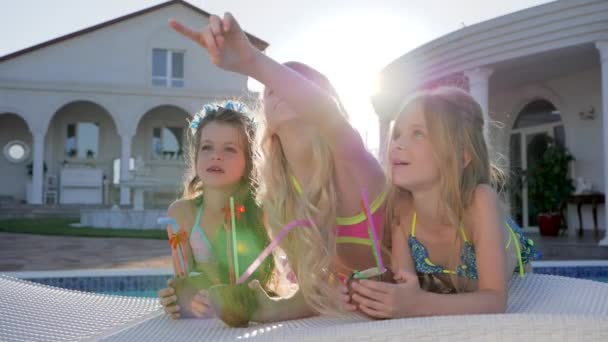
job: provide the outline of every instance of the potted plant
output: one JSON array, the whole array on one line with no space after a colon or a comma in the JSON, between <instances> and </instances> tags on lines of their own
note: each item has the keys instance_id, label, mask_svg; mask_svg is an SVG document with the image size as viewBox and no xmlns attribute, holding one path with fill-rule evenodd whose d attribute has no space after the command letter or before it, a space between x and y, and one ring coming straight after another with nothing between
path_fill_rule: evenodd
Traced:
<instances>
[{"instance_id":1,"label":"potted plant","mask_svg":"<svg viewBox=\"0 0 608 342\"><path fill-rule=\"evenodd\" d=\"M561 223L561 219L560 208L562 201L572 194L574 189L573 180L569 174L569 165L574 159L572 155L568 152L566 148L555 143L553 139L547 140L547 147L536 164L529 170L527 175L528 197L532 202L538 213L538 219L540 234L543 235L558 236Z\"/></svg>"}]
</instances>

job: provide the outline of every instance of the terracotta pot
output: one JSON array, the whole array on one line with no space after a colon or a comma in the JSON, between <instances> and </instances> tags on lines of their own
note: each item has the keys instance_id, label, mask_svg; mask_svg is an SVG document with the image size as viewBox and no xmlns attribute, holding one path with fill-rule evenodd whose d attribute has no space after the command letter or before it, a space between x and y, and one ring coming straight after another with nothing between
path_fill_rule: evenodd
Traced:
<instances>
[{"instance_id":1,"label":"terracotta pot","mask_svg":"<svg viewBox=\"0 0 608 342\"><path fill-rule=\"evenodd\" d=\"M541 235L546 236L558 236L559 234L561 223L561 215L557 213L552 213L548 214L538 214L539 230Z\"/></svg>"}]
</instances>

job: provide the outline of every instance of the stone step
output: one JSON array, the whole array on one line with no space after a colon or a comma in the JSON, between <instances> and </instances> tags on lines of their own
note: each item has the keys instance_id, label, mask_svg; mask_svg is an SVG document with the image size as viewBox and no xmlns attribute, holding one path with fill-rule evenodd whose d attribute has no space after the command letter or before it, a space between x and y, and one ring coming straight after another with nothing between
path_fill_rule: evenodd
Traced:
<instances>
[{"instance_id":1,"label":"stone step","mask_svg":"<svg viewBox=\"0 0 608 342\"><path fill-rule=\"evenodd\" d=\"M19 218L80 218L80 209L93 209L108 208L107 206L97 205L87 205L51 206L40 205L18 204L9 205L5 204L0 205L0 219Z\"/></svg>"}]
</instances>

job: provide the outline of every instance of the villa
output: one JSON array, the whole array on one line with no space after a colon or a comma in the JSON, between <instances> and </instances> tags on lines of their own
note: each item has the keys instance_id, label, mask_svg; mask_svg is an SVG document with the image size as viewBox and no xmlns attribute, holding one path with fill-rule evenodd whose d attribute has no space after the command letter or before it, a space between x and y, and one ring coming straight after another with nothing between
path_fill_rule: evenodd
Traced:
<instances>
[{"instance_id":1,"label":"villa","mask_svg":"<svg viewBox=\"0 0 608 342\"><path fill-rule=\"evenodd\" d=\"M199 110L204 103L230 98L248 99L247 77L223 71L213 66L197 45L174 32L167 23L167 18L176 18L193 27L203 27L208 19L208 13L184 1L173 0L0 57L0 147L4 152L0 157L0 197L9 202L39 204L113 205L130 206L135 201L136 206L145 207L165 207L178 196L184 169L184 155L183 148L188 118ZM262 51L269 43L250 35L251 42Z\"/></svg>"},{"instance_id":2,"label":"villa","mask_svg":"<svg viewBox=\"0 0 608 342\"><path fill-rule=\"evenodd\" d=\"M246 77L215 68L195 44L172 31L167 24L167 18L175 17L194 27L203 26L210 14L184 1L173 0L0 57L0 146L4 152L0 157L0 168L4 177L0 181L0 202L24 202L32 204L84 204L144 208L163 208L178 196L183 173L186 120L206 102L228 98L250 99ZM599 0L551 2L463 28L427 43L403 55L386 67L381 74L381 89L372 99L380 124L380 156L391 120L404 97L417 89L449 85L465 88L481 105L488 124L486 132L496 152L505 157L512 175L524 172L540 159L549 137L568 149L575 159L571 166L570 175L591 192L599 219L594 223L592 205L583 201L579 224L576 200L567 206L567 225L573 234L577 227L605 229L608 225L608 214L602 203L608 188L608 121L602 118L608 108L608 2ZM526 229L536 229L536 212L525 183L510 189L513 216ZM251 42L264 51L268 43L250 35Z\"/></svg>"}]
</instances>

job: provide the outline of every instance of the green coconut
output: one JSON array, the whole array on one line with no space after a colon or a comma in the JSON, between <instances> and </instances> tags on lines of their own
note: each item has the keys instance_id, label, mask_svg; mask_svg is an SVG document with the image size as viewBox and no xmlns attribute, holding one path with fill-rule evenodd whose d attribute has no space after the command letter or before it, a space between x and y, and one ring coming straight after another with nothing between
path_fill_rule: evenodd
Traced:
<instances>
[{"instance_id":1,"label":"green coconut","mask_svg":"<svg viewBox=\"0 0 608 342\"><path fill-rule=\"evenodd\" d=\"M204 289L209 287L212 285L208 278L201 276L194 277L176 278L173 285L177 298L177 304L180 308L180 314L182 318L191 318L195 317L191 309L191 304L194 296L198 293L200 289Z\"/></svg>"},{"instance_id":2,"label":"green coconut","mask_svg":"<svg viewBox=\"0 0 608 342\"><path fill-rule=\"evenodd\" d=\"M346 284L349 293L350 303L358 305L359 304L352 299L353 291L352 286L353 282L357 282L363 279L378 281L382 282L395 283L393 272L387 267L383 273L376 267L359 272L353 272L347 280Z\"/></svg>"},{"instance_id":3,"label":"green coconut","mask_svg":"<svg viewBox=\"0 0 608 342\"><path fill-rule=\"evenodd\" d=\"M219 318L226 324L231 327L247 327L253 314L258 309L258 303L255 292L247 286L249 284L227 285L222 284L220 285L215 285L209 288L209 295L211 304Z\"/></svg>"}]
</instances>

